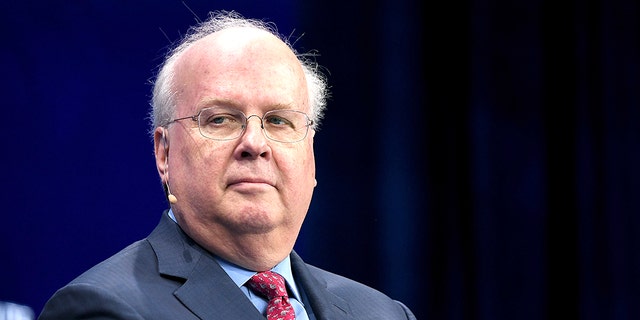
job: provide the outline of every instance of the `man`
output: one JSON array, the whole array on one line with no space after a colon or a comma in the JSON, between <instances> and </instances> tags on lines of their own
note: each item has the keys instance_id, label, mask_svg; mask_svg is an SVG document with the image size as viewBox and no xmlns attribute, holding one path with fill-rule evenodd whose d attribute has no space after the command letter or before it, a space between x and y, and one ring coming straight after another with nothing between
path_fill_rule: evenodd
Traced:
<instances>
[{"instance_id":1,"label":"man","mask_svg":"<svg viewBox=\"0 0 640 320\"><path fill-rule=\"evenodd\" d=\"M45 307L39 319L109 318L114 319L259 319L265 316L272 319L415 319L410 310L400 303L371 288L306 264L292 250L310 203L315 183L313 137L325 103L326 83L314 64L301 57L267 25L259 21L245 19L234 13L220 12L193 30L178 47L171 52L160 70L154 88L153 109L153 130L156 164L170 203L170 210L164 213L158 226L146 239L135 243L88 271L54 294Z\"/></svg>"}]
</instances>

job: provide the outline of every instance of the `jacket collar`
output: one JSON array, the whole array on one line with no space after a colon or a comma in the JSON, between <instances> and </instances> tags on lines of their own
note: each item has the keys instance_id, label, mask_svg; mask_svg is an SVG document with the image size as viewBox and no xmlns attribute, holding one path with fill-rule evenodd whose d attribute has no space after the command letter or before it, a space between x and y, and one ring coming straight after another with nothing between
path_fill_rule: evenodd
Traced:
<instances>
[{"instance_id":1,"label":"jacket collar","mask_svg":"<svg viewBox=\"0 0 640 320\"><path fill-rule=\"evenodd\" d=\"M159 273L165 277L174 278L183 282L182 286L175 290L174 294L189 310L202 319L258 319L263 317L244 294L218 264L210 253L196 243L184 233L177 223L170 219L165 210L157 227L147 238L157 256ZM321 320L339 319L343 320L352 319L348 302L329 291L327 282L313 276L309 266L293 251L291 257L292 270L296 283L305 293L316 319Z\"/></svg>"}]
</instances>

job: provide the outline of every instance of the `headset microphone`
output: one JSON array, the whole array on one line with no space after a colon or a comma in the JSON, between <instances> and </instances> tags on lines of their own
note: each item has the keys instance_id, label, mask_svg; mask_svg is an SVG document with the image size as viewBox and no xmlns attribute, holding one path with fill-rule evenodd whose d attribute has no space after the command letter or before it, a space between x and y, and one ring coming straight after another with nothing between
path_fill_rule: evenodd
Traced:
<instances>
[{"instance_id":1,"label":"headset microphone","mask_svg":"<svg viewBox=\"0 0 640 320\"><path fill-rule=\"evenodd\" d=\"M168 201L172 204L178 203L176 202L178 201L177 199L171 192L169 188L168 182L166 185L167 187L168 193L168 197L167 195Z\"/></svg>"}]
</instances>

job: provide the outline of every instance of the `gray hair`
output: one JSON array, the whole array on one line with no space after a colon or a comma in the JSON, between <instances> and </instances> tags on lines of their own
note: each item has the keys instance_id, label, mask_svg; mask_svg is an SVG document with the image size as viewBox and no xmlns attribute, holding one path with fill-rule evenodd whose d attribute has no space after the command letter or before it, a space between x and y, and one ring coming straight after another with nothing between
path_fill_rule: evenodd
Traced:
<instances>
[{"instance_id":1,"label":"gray hair","mask_svg":"<svg viewBox=\"0 0 640 320\"><path fill-rule=\"evenodd\" d=\"M175 116L176 102L176 93L173 84L175 73L175 64L179 57L195 42L211 34L225 29L237 27L248 27L267 31L280 39L289 47L299 60L305 75L309 95L310 117L313 122L313 129L317 129L325 111L328 92L327 81L318 64L309 58L315 56L314 53L300 54L294 49L289 40L278 33L275 24L258 20L245 18L233 11L217 11L211 12L208 19L189 29L188 33L176 47L169 52L160 68L153 86L152 109L150 116L152 124L151 133L158 127L166 125Z\"/></svg>"}]
</instances>

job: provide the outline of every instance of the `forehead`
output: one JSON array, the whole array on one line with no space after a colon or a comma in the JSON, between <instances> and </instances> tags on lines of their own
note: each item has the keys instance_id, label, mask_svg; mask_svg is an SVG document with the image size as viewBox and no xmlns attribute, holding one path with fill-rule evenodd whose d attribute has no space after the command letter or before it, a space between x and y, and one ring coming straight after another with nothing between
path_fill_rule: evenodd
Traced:
<instances>
[{"instance_id":1,"label":"forehead","mask_svg":"<svg viewBox=\"0 0 640 320\"><path fill-rule=\"evenodd\" d=\"M176 86L178 105L185 104L192 108L196 108L205 101L218 100L232 101L237 104L251 106L282 104L300 106L296 109L306 110L308 102L306 83L300 62L288 46L275 36L265 31L245 27L228 29L210 35L197 41L180 56L176 63L174 86Z\"/></svg>"}]
</instances>

